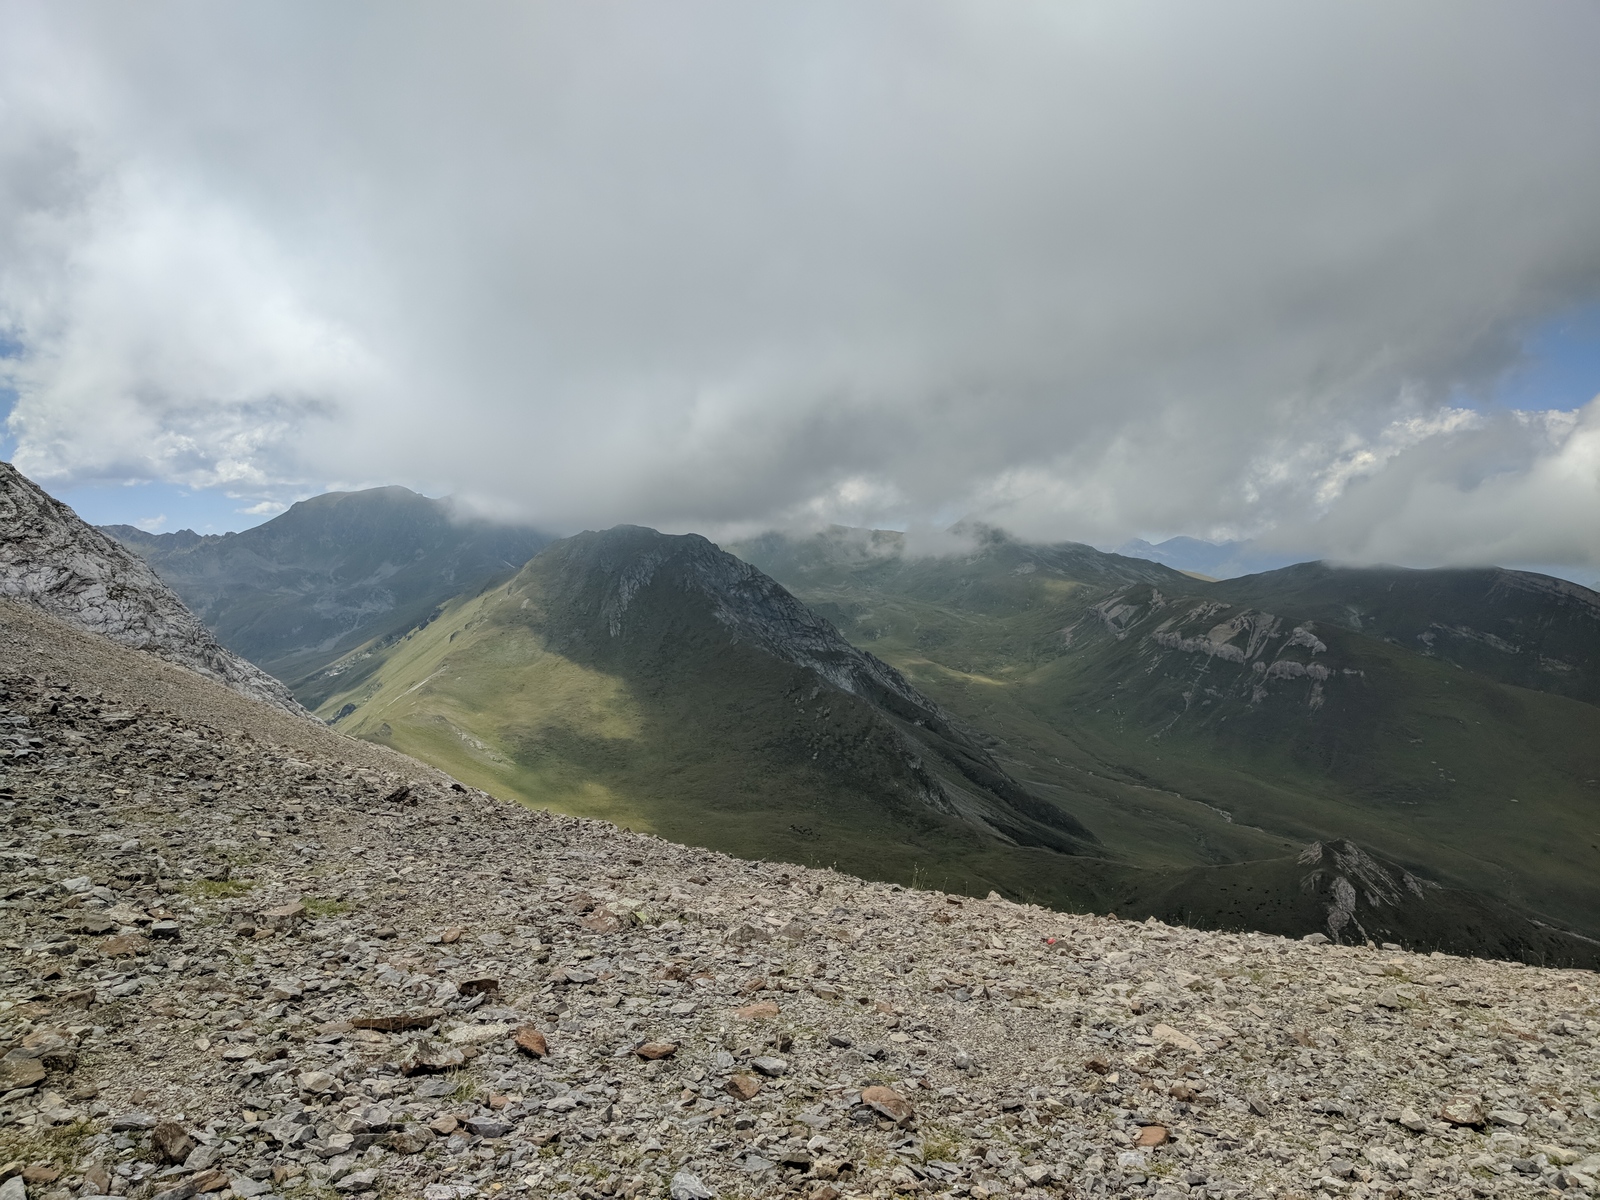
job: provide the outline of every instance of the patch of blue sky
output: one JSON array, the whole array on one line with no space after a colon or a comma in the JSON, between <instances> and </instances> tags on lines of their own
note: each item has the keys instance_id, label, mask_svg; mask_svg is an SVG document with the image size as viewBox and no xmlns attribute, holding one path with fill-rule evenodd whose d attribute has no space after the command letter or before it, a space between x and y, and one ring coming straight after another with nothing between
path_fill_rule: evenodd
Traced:
<instances>
[{"instance_id":1,"label":"patch of blue sky","mask_svg":"<svg viewBox=\"0 0 1600 1200\"><path fill-rule=\"evenodd\" d=\"M1523 410L1574 410L1600 395L1600 302L1564 312L1539 324L1523 339L1524 360L1506 374L1475 407Z\"/></svg>"},{"instance_id":2,"label":"patch of blue sky","mask_svg":"<svg viewBox=\"0 0 1600 1200\"><path fill-rule=\"evenodd\" d=\"M202 534L236 532L263 523L282 511L282 507L230 496L221 489L195 488L160 481L123 484L107 483L66 487L45 485L54 497L71 506L83 519L93 525L128 524L152 533L168 533L187 528Z\"/></svg>"}]
</instances>

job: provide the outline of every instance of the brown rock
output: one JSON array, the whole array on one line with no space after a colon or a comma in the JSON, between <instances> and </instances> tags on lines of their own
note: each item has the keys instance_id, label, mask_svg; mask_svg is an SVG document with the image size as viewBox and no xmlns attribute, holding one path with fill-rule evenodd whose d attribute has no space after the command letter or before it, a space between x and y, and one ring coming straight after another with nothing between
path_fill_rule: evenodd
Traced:
<instances>
[{"instance_id":1,"label":"brown rock","mask_svg":"<svg viewBox=\"0 0 1600 1200\"><path fill-rule=\"evenodd\" d=\"M871 1086L863 1089L860 1095L861 1102L901 1126L914 1117L914 1109L910 1102L888 1087L880 1086Z\"/></svg>"},{"instance_id":2,"label":"brown rock","mask_svg":"<svg viewBox=\"0 0 1600 1200\"><path fill-rule=\"evenodd\" d=\"M780 1013L780 1006L774 1001L767 1000L735 1009L735 1016L741 1019L750 1020L770 1018L776 1018Z\"/></svg>"},{"instance_id":3,"label":"brown rock","mask_svg":"<svg viewBox=\"0 0 1600 1200\"><path fill-rule=\"evenodd\" d=\"M531 1056L544 1059L548 1054L548 1046L545 1036L537 1027L530 1024L517 1027L512 1035L518 1049Z\"/></svg>"},{"instance_id":4,"label":"brown rock","mask_svg":"<svg viewBox=\"0 0 1600 1200\"><path fill-rule=\"evenodd\" d=\"M436 1010L424 1010L419 1012L398 1014L380 1017L361 1017L352 1019L349 1024L352 1029L392 1033L426 1028L438 1020L444 1014Z\"/></svg>"},{"instance_id":5,"label":"brown rock","mask_svg":"<svg viewBox=\"0 0 1600 1200\"><path fill-rule=\"evenodd\" d=\"M1439 1116L1451 1125L1478 1127L1483 1126L1487 1121L1479 1099L1473 1096L1462 1095L1448 1099L1439 1109Z\"/></svg>"},{"instance_id":6,"label":"brown rock","mask_svg":"<svg viewBox=\"0 0 1600 1200\"><path fill-rule=\"evenodd\" d=\"M498 992L500 986L498 979L483 978L464 981L457 986L460 994L468 996Z\"/></svg>"},{"instance_id":7,"label":"brown rock","mask_svg":"<svg viewBox=\"0 0 1600 1200\"><path fill-rule=\"evenodd\" d=\"M428 1123L428 1128L434 1133L441 1137L447 1137L455 1132L461 1126L456 1117L450 1114L443 1114Z\"/></svg>"},{"instance_id":8,"label":"brown rock","mask_svg":"<svg viewBox=\"0 0 1600 1200\"><path fill-rule=\"evenodd\" d=\"M746 1102L754 1098L761 1091L761 1083L753 1076L746 1074L736 1074L729 1077L723 1086L724 1091L742 1102Z\"/></svg>"},{"instance_id":9,"label":"brown rock","mask_svg":"<svg viewBox=\"0 0 1600 1200\"><path fill-rule=\"evenodd\" d=\"M668 1042L659 1042L651 1041L642 1044L635 1048L635 1054L646 1060L658 1060L672 1056L678 1048L676 1044Z\"/></svg>"},{"instance_id":10,"label":"brown rock","mask_svg":"<svg viewBox=\"0 0 1600 1200\"><path fill-rule=\"evenodd\" d=\"M221 1191L229 1185L230 1178L226 1172L219 1170L213 1169L198 1173L190 1179L196 1194L203 1194Z\"/></svg>"},{"instance_id":11,"label":"brown rock","mask_svg":"<svg viewBox=\"0 0 1600 1200\"><path fill-rule=\"evenodd\" d=\"M598 934L611 934L619 932L623 926L621 918L608 910L601 909L580 920L580 925L585 929Z\"/></svg>"},{"instance_id":12,"label":"brown rock","mask_svg":"<svg viewBox=\"0 0 1600 1200\"><path fill-rule=\"evenodd\" d=\"M149 942L143 936L136 934L127 934L108 938L100 945L100 953L108 958L131 957L148 954L150 950Z\"/></svg>"},{"instance_id":13,"label":"brown rock","mask_svg":"<svg viewBox=\"0 0 1600 1200\"><path fill-rule=\"evenodd\" d=\"M1147 1148L1163 1145L1169 1140L1169 1132L1166 1127L1159 1125L1148 1125L1142 1127L1135 1143L1138 1147Z\"/></svg>"},{"instance_id":14,"label":"brown rock","mask_svg":"<svg viewBox=\"0 0 1600 1200\"><path fill-rule=\"evenodd\" d=\"M103 1164L93 1163L84 1170L83 1175L86 1182L94 1191L98 1195L106 1195L111 1182L111 1174Z\"/></svg>"},{"instance_id":15,"label":"brown rock","mask_svg":"<svg viewBox=\"0 0 1600 1200\"><path fill-rule=\"evenodd\" d=\"M42 1082L45 1078L47 1073L43 1063L36 1058L14 1058L8 1055L0 1064L0 1087L7 1091L32 1087Z\"/></svg>"},{"instance_id":16,"label":"brown rock","mask_svg":"<svg viewBox=\"0 0 1600 1200\"><path fill-rule=\"evenodd\" d=\"M440 935L440 943L448 945L458 943L464 935L466 931L458 927L454 927L443 931Z\"/></svg>"},{"instance_id":17,"label":"brown rock","mask_svg":"<svg viewBox=\"0 0 1600 1200\"><path fill-rule=\"evenodd\" d=\"M162 1159L171 1164L181 1164L196 1147L197 1143L180 1124L170 1121L163 1121L152 1130L151 1136L153 1146Z\"/></svg>"},{"instance_id":18,"label":"brown rock","mask_svg":"<svg viewBox=\"0 0 1600 1200\"><path fill-rule=\"evenodd\" d=\"M1085 1070L1100 1075L1110 1074L1111 1065L1105 1058L1096 1056L1086 1061L1084 1065Z\"/></svg>"}]
</instances>

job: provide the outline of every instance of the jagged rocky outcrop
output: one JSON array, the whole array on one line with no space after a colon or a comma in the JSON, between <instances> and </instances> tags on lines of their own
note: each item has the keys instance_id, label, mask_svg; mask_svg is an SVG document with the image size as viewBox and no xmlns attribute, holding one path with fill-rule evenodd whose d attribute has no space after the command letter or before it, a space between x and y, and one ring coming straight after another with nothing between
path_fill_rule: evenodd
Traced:
<instances>
[{"instance_id":1,"label":"jagged rocky outcrop","mask_svg":"<svg viewBox=\"0 0 1600 1200\"><path fill-rule=\"evenodd\" d=\"M8 463L0 463L0 595L29 603L77 627L192 669L242 694L297 714L307 715L282 683L223 647L144 561L81 519L72 510L47 494Z\"/></svg>"}]
</instances>

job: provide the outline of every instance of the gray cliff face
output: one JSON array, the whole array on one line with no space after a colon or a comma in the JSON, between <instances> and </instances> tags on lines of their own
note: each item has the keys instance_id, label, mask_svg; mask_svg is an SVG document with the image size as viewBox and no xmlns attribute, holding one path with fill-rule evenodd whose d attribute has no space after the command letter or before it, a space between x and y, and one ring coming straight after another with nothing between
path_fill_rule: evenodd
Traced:
<instances>
[{"instance_id":1,"label":"gray cliff face","mask_svg":"<svg viewBox=\"0 0 1600 1200\"><path fill-rule=\"evenodd\" d=\"M224 648L143 560L79 518L69 507L54 500L9 464L0 462L0 596L29 603L72 625L193 670L244 695L301 716L309 716L279 681Z\"/></svg>"}]
</instances>

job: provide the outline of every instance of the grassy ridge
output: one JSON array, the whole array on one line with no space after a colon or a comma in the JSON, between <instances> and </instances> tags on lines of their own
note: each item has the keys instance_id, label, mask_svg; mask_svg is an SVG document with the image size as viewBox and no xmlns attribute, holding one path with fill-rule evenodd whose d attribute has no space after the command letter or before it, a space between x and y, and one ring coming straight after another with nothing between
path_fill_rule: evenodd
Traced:
<instances>
[{"instance_id":1,"label":"grassy ridge","mask_svg":"<svg viewBox=\"0 0 1600 1200\"><path fill-rule=\"evenodd\" d=\"M1044 562L1024 571L1028 547L899 563L892 556L854 565L815 547L766 560L795 592L841 621L845 634L902 669L939 702L1002 739L1009 755L1129 859L1162 869L1265 857L1317 838L1350 837L1445 882L1534 909L1571 928L1600 937L1600 709L1573 699L1506 683L1432 655L1322 620L1313 624L1325 651L1298 656L1337 667L1312 708L1310 679L1275 680L1263 701L1251 699L1256 678L1249 666L1159 646L1151 638L1162 625L1200 635L1248 606L1247 580L1214 587L1185 579L1108 588L1054 574ZM1202 606L1205 615L1189 628L1178 618ZM1517 623L1537 627L1539 615L1528 612Z\"/></svg>"}]
</instances>

